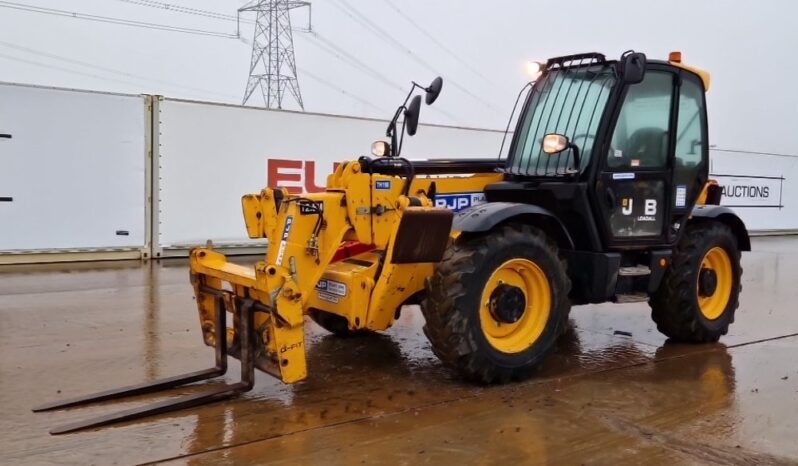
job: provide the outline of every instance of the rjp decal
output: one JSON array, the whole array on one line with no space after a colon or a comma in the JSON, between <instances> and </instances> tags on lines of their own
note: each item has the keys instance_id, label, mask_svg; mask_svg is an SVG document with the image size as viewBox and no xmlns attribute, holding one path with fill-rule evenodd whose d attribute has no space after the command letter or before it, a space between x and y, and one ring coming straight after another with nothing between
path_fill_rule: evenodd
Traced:
<instances>
[{"instance_id":1,"label":"rjp decal","mask_svg":"<svg viewBox=\"0 0 798 466\"><path fill-rule=\"evenodd\" d=\"M472 206L484 203L485 201L485 197L484 193L478 192L476 193L439 194L435 195L435 207L444 208L457 212Z\"/></svg>"},{"instance_id":2,"label":"rjp decal","mask_svg":"<svg viewBox=\"0 0 798 466\"><path fill-rule=\"evenodd\" d=\"M378 190L390 190L391 188L391 180L377 180L375 183L375 189Z\"/></svg>"},{"instance_id":3,"label":"rjp decal","mask_svg":"<svg viewBox=\"0 0 798 466\"><path fill-rule=\"evenodd\" d=\"M287 242L293 221L293 216L287 216L286 220L280 243L278 251L277 259L276 261L277 265L282 265L285 250Z\"/></svg>"},{"instance_id":4,"label":"rjp decal","mask_svg":"<svg viewBox=\"0 0 798 466\"><path fill-rule=\"evenodd\" d=\"M342 297L346 296L347 292L347 285L344 283L332 280L326 279L322 279L316 284L316 289L321 292L325 292Z\"/></svg>"}]
</instances>

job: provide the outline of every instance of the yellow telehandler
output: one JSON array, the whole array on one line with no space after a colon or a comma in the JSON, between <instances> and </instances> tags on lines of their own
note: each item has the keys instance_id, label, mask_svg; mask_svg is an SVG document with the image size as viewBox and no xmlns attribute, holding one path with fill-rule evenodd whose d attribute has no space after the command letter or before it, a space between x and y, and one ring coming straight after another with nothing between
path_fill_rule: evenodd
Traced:
<instances>
[{"instance_id":1,"label":"yellow telehandler","mask_svg":"<svg viewBox=\"0 0 798 466\"><path fill-rule=\"evenodd\" d=\"M192 249L189 268L205 344L216 349L215 368L41 406L37 412L159 390L225 374L228 354L242 361L242 381L201 393L55 428L57 434L183 408L233 396L252 388L255 367L291 384L308 377L305 349L305 315L332 333L344 336L386 330L396 321L403 305L419 303L426 320L424 330L437 357L468 379L486 384L525 378L534 372L565 330L571 304L648 301L656 328L672 339L691 342L716 342L733 320L740 290L740 250L750 250L749 236L741 218L720 204L721 189L708 175L709 155L705 93L709 87L709 73L683 64L677 52L661 62L629 50L615 61L595 52L554 58L541 65L540 77L530 85L505 159L466 159L411 161L401 157L403 137L416 134L423 90L427 104L433 104L443 87L440 77L424 88L415 83L387 127L387 140L372 144L373 156L341 163L327 179L325 192L294 195L282 188L268 188L241 198L248 237L269 239L265 257L253 267L237 266L210 246Z\"/></svg>"}]
</instances>

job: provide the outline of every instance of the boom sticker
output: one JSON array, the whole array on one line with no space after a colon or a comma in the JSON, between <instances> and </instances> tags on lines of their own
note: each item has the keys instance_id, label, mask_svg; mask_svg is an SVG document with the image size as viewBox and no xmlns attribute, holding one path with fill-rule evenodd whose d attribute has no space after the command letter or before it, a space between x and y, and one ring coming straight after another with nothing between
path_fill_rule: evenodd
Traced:
<instances>
[{"instance_id":1,"label":"boom sticker","mask_svg":"<svg viewBox=\"0 0 798 466\"><path fill-rule=\"evenodd\" d=\"M323 201L314 201L310 202L305 201L305 202L298 202L300 213L302 215L315 215L319 214L323 212Z\"/></svg>"},{"instance_id":2,"label":"boom sticker","mask_svg":"<svg viewBox=\"0 0 798 466\"><path fill-rule=\"evenodd\" d=\"M293 221L293 216L287 216L286 220L278 251L277 260L276 259L277 265L282 265L283 259L288 237L290 232Z\"/></svg>"}]
</instances>

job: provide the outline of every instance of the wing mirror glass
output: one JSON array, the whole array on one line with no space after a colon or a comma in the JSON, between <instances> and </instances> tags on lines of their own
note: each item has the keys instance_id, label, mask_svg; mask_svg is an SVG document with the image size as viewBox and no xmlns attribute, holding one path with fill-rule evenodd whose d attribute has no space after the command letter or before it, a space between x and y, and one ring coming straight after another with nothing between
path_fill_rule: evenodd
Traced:
<instances>
[{"instance_id":1,"label":"wing mirror glass","mask_svg":"<svg viewBox=\"0 0 798 466\"><path fill-rule=\"evenodd\" d=\"M421 102L421 96L419 95L414 96L406 110L404 112L405 122L407 133L408 135L412 136L416 134L418 125L420 112Z\"/></svg>"},{"instance_id":2,"label":"wing mirror glass","mask_svg":"<svg viewBox=\"0 0 798 466\"><path fill-rule=\"evenodd\" d=\"M545 134L542 143L543 152L549 155L557 154L563 151L569 147L570 143L569 138L563 135L557 134L555 133Z\"/></svg>"},{"instance_id":3,"label":"wing mirror glass","mask_svg":"<svg viewBox=\"0 0 798 466\"><path fill-rule=\"evenodd\" d=\"M426 93L425 97L425 101L427 105L432 105L438 97L442 89L443 81L440 76L435 78L429 86L425 89Z\"/></svg>"},{"instance_id":4,"label":"wing mirror glass","mask_svg":"<svg viewBox=\"0 0 798 466\"><path fill-rule=\"evenodd\" d=\"M623 79L626 84L635 84L639 83L643 80L647 66L646 54L635 52L626 52L621 59L621 70L623 74Z\"/></svg>"}]
</instances>

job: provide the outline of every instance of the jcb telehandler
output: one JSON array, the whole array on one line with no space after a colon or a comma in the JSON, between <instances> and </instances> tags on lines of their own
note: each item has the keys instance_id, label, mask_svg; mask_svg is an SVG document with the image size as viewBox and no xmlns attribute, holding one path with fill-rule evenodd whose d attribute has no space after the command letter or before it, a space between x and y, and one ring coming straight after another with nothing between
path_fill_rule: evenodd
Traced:
<instances>
[{"instance_id":1,"label":"jcb telehandler","mask_svg":"<svg viewBox=\"0 0 798 466\"><path fill-rule=\"evenodd\" d=\"M708 73L683 64L677 52L666 61L647 61L645 54L630 51L613 61L596 52L548 59L525 99L505 160L467 159L412 162L401 157L403 135L416 133L421 101L414 89L422 88L430 105L442 90L440 77L426 89L415 84L387 128L388 141L378 141L371 147L376 158L364 157L338 165L321 193L293 195L280 188L267 188L241 199L248 237L269 239L266 257L253 268L234 264L209 246L190 251L190 278L194 288L204 343L216 349L215 368L39 407L41 411L147 392L223 375L228 354L241 360L243 381L204 392L54 429L56 434L172 410L229 397L252 388L255 367L291 384L307 378L304 325L306 315L333 334L348 335L386 330L398 318L403 304L420 303L426 322L424 330L436 355L466 378L485 383L521 379L533 373L564 331L572 304L649 301L656 328L673 340L712 343L727 331L736 311L741 284L740 250L751 250L744 222L728 208L720 207L720 186L708 179L709 151L705 95L710 83ZM226 326L227 314L232 315L233 327Z\"/></svg>"}]
</instances>

